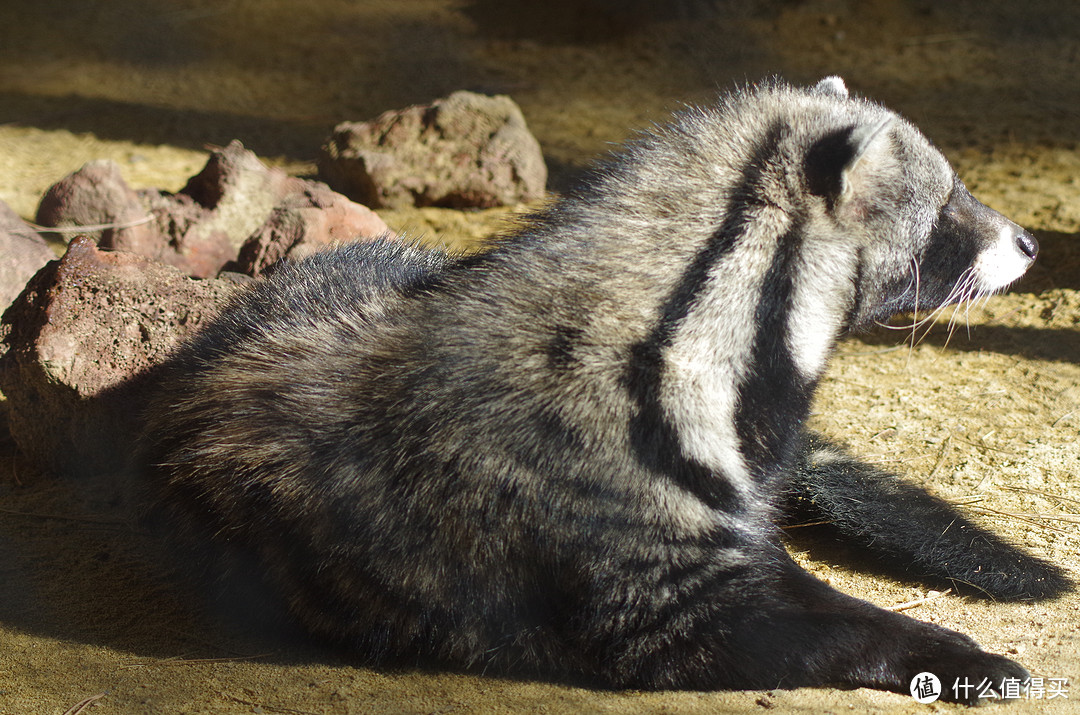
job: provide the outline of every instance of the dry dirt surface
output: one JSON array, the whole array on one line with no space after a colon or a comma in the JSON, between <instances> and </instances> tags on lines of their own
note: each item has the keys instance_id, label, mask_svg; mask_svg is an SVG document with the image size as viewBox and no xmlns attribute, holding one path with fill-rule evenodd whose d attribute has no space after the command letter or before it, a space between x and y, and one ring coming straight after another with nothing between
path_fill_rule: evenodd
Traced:
<instances>
[{"instance_id":1,"label":"dry dirt surface","mask_svg":"<svg viewBox=\"0 0 1080 715\"><path fill-rule=\"evenodd\" d=\"M1056 1L768 0L761 2L608 0L307 0L101 0L0 3L0 197L29 220L44 189L89 159L114 158L132 186L177 190L205 161L207 147L239 139L267 160L300 175L311 174L318 147L334 125L466 89L509 94L520 104L548 159L556 192L594 155L685 102L707 102L717 91L775 73L801 83L840 73L854 91L873 96L912 118L949 155L975 195L1038 234L1043 246L1040 262L1014 293L959 312L950 338L949 311L912 347L910 330L886 330L844 342L817 403L813 422L873 462L907 474L972 511L985 524L1080 574L1080 190L1079 184L1080 5ZM42 474L4 442L0 446L0 713L484 713L948 712L953 706L920 706L906 696L861 690L677 693L600 692L578 687L418 669L371 670L292 634L265 635L207 613L197 595L164 577L165 566L143 557L144 536L128 524L108 489ZM908 614L971 634L987 649L1009 654L1048 680L1046 691L1010 704L1011 712L1067 712L1080 698L1080 599L1074 594L1050 603L999 604L946 594L915 605ZM846 591L887 607L925 598L927 586L854 571L841 556L795 538L790 547L811 570ZM428 209L383 213L393 228L452 244L489 235L505 212L467 213Z\"/></svg>"}]
</instances>

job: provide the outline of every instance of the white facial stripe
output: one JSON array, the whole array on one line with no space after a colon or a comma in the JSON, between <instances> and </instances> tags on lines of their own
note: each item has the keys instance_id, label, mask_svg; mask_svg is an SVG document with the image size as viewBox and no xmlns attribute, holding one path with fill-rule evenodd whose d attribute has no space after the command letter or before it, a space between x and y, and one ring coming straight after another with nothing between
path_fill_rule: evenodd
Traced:
<instances>
[{"instance_id":1,"label":"white facial stripe","mask_svg":"<svg viewBox=\"0 0 1080 715\"><path fill-rule=\"evenodd\" d=\"M709 299L698 304L680 324L675 341L666 354L666 374L662 387L661 402L676 427L685 453L702 464L727 476L733 486L745 492L754 489L744 457L739 450L739 438L734 424L739 385L748 369L754 335L754 316L761 280L772 258L772 252L744 249L713 266L713 274L725 275L722 280L710 279Z\"/></svg>"},{"instance_id":2,"label":"white facial stripe","mask_svg":"<svg viewBox=\"0 0 1080 715\"><path fill-rule=\"evenodd\" d=\"M801 374L808 379L816 379L824 369L840 328L848 304L851 282L836 279L854 273L855 254L846 255L835 245L821 245L816 256L808 255L813 248L808 244L803 247L794 290L794 301L787 322L787 346Z\"/></svg>"},{"instance_id":3,"label":"white facial stripe","mask_svg":"<svg viewBox=\"0 0 1080 715\"><path fill-rule=\"evenodd\" d=\"M678 431L681 443L687 454L699 462L726 475L734 486L750 487L748 469L738 448L739 442L734 420L738 385L745 366L740 362L716 361L715 346L705 341L693 341L697 345L684 345L680 355L668 360L668 372L662 395L662 401ZM742 350L749 353L749 339Z\"/></svg>"},{"instance_id":4,"label":"white facial stripe","mask_svg":"<svg viewBox=\"0 0 1080 715\"><path fill-rule=\"evenodd\" d=\"M978 254L974 262L973 271L976 281L977 290L988 293L1003 289L1023 275L1033 261L1019 249L1016 239L1018 229L1009 224L1004 224L999 231L997 238L991 246Z\"/></svg>"}]
</instances>

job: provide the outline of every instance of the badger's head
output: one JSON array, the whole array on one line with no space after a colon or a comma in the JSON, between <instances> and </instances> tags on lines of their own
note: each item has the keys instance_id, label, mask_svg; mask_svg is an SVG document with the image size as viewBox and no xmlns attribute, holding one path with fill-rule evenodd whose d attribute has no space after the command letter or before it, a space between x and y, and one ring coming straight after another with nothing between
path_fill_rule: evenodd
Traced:
<instances>
[{"instance_id":1,"label":"badger's head","mask_svg":"<svg viewBox=\"0 0 1080 715\"><path fill-rule=\"evenodd\" d=\"M1033 235L972 197L940 152L911 124L877 105L849 97L841 79L832 76L808 91L839 102L832 121L839 125L822 132L806 151L803 169L805 188L819 200L820 209L842 234L860 241L855 290L847 324L854 329L902 312L931 311L944 305L977 298L1005 289L1028 269L1037 255L1038 245Z\"/></svg>"}]
</instances>

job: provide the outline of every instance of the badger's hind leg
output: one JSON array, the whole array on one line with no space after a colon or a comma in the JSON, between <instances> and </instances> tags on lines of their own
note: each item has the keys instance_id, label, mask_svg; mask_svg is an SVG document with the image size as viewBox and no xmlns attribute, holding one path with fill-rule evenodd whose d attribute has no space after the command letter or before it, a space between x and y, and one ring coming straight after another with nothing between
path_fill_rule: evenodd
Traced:
<instances>
[{"instance_id":1,"label":"badger's hind leg","mask_svg":"<svg viewBox=\"0 0 1080 715\"><path fill-rule=\"evenodd\" d=\"M810 523L872 554L887 568L907 576L946 582L959 592L1001 600L1041 599L1059 596L1073 585L1060 567L1025 552L965 518L955 507L915 485L859 461L820 436L808 436L801 463L793 475L783 507L788 524Z\"/></svg>"}]
</instances>

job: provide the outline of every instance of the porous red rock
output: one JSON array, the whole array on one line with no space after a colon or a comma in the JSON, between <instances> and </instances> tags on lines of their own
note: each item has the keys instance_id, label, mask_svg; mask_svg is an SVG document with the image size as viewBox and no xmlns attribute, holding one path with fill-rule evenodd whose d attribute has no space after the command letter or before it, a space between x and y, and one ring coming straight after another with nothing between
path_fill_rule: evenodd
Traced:
<instances>
[{"instance_id":1,"label":"porous red rock","mask_svg":"<svg viewBox=\"0 0 1080 715\"><path fill-rule=\"evenodd\" d=\"M237 270L255 277L282 258L298 259L335 244L356 240L395 235L378 215L367 207L352 201L317 182L308 182L303 191L275 208L268 219L244 244L237 260Z\"/></svg>"},{"instance_id":2,"label":"porous red rock","mask_svg":"<svg viewBox=\"0 0 1080 715\"><path fill-rule=\"evenodd\" d=\"M43 266L56 256L36 231L27 224L6 204L0 201L0 312L7 308L22 290L29 279Z\"/></svg>"},{"instance_id":3,"label":"porous red rock","mask_svg":"<svg viewBox=\"0 0 1080 715\"><path fill-rule=\"evenodd\" d=\"M547 171L539 144L528 129L520 108L507 96L489 96L460 90L429 105L420 105L385 113L370 122L346 122L338 125L324 146L318 162L320 177L335 190L371 208L421 206L460 208L487 208L536 200L544 195Z\"/></svg>"},{"instance_id":4,"label":"porous red rock","mask_svg":"<svg viewBox=\"0 0 1080 715\"><path fill-rule=\"evenodd\" d=\"M132 451L142 405L156 367L179 341L216 312L237 288L238 282L226 279L194 280L179 270L131 253L99 250L90 237L74 238L63 258L49 263L34 276L0 321L0 387L7 398L10 431L21 451L47 469L64 474L98 473L121 468Z\"/></svg>"},{"instance_id":5,"label":"porous red rock","mask_svg":"<svg viewBox=\"0 0 1080 715\"><path fill-rule=\"evenodd\" d=\"M93 161L51 187L42 200L37 217L38 224L52 227L103 226L86 234L97 239L99 247L136 253L176 267L195 277L213 277L227 266L233 270L241 248L249 239L274 245L264 254L298 255L317 246L371 236L387 227L372 211L331 193L325 185L288 176L283 170L267 166L237 140L225 147L212 152L204 168L176 194L150 189L135 191L126 184L115 162ZM300 226L300 230L282 233L282 224L292 221ZM294 249L292 244L282 245L289 237L306 248ZM257 271L265 268L265 261L257 264Z\"/></svg>"}]
</instances>

